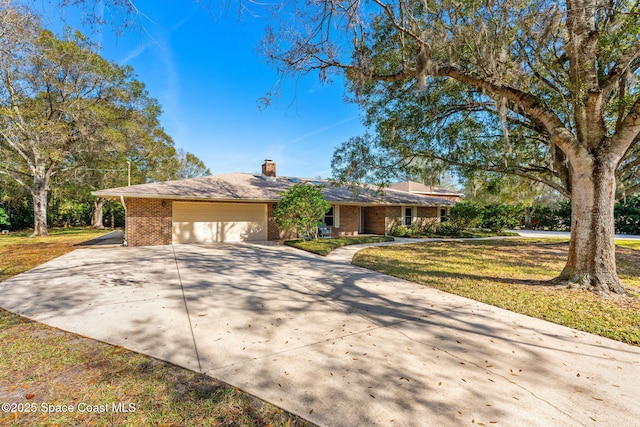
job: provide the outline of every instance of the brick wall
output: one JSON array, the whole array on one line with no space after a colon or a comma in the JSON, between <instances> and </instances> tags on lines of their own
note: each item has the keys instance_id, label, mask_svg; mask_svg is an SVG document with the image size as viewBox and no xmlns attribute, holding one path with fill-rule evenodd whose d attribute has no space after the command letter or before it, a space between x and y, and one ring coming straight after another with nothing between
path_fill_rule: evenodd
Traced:
<instances>
[{"instance_id":1,"label":"brick wall","mask_svg":"<svg viewBox=\"0 0 640 427\"><path fill-rule=\"evenodd\" d=\"M439 223L438 212L439 208L435 207L418 207L417 214L417 222L419 226L424 228L433 227L438 221Z\"/></svg>"},{"instance_id":2,"label":"brick wall","mask_svg":"<svg viewBox=\"0 0 640 427\"><path fill-rule=\"evenodd\" d=\"M386 208L386 219L385 228L387 232L391 231L393 228L403 224L402 210L402 206L391 206Z\"/></svg>"},{"instance_id":3,"label":"brick wall","mask_svg":"<svg viewBox=\"0 0 640 427\"><path fill-rule=\"evenodd\" d=\"M363 219L364 225L363 229L364 233L369 234L376 234L383 235L386 231L386 207L382 206L378 206L374 207L363 207Z\"/></svg>"},{"instance_id":4,"label":"brick wall","mask_svg":"<svg viewBox=\"0 0 640 427\"><path fill-rule=\"evenodd\" d=\"M340 209L339 218L339 223L340 227L332 229L333 235L338 236L358 236L358 228L359 206L349 206L341 205L339 209Z\"/></svg>"},{"instance_id":5,"label":"brick wall","mask_svg":"<svg viewBox=\"0 0 640 427\"><path fill-rule=\"evenodd\" d=\"M428 224L432 224L438 221L438 207L417 207L417 213L414 209L414 214L416 217L416 221L419 226L425 226ZM386 208L386 231L389 232L393 228L404 224L403 207L395 206Z\"/></svg>"},{"instance_id":6,"label":"brick wall","mask_svg":"<svg viewBox=\"0 0 640 427\"><path fill-rule=\"evenodd\" d=\"M434 207L418 207L418 209L417 214L418 218L428 219L429 218L437 218L438 216L438 209L440 208Z\"/></svg>"},{"instance_id":7,"label":"brick wall","mask_svg":"<svg viewBox=\"0 0 640 427\"><path fill-rule=\"evenodd\" d=\"M423 225L429 223L433 223L438 221L438 212L439 208L435 207L419 207L417 211L417 218L418 224Z\"/></svg>"},{"instance_id":8,"label":"brick wall","mask_svg":"<svg viewBox=\"0 0 640 427\"><path fill-rule=\"evenodd\" d=\"M127 242L128 246L140 246L167 245L172 243L172 201L163 199L151 199L125 198L126 210L127 215L126 220Z\"/></svg>"},{"instance_id":9,"label":"brick wall","mask_svg":"<svg viewBox=\"0 0 640 427\"><path fill-rule=\"evenodd\" d=\"M268 203L267 208L267 240L280 240L280 232L276 224L274 211L277 204L273 203ZM264 169L264 164L263 167Z\"/></svg>"},{"instance_id":10,"label":"brick wall","mask_svg":"<svg viewBox=\"0 0 640 427\"><path fill-rule=\"evenodd\" d=\"M267 226L268 230L267 235L267 239L271 241L277 241L281 240L294 239L296 238L296 234L294 230L286 231L280 231L276 223L274 211L277 206L277 203L268 203L267 214Z\"/></svg>"},{"instance_id":11,"label":"brick wall","mask_svg":"<svg viewBox=\"0 0 640 427\"><path fill-rule=\"evenodd\" d=\"M126 220L127 242L128 246L140 246L167 245L172 243L172 201L163 199L150 199L126 198L127 216ZM402 208L398 206L363 207L364 234L383 234L390 231L392 227L402 224ZM358 235L358 227L359 207L340 205L340 228L334 228L332 233L336 236ZM274 241L295 238L294 233L281 232L276 225L274 213L276 203L268 203L267 208L267 238ZM433 207L427 208L421 207L417 209L418 223L422 225L438 219L438 208Z\"/></svg>"}]
</instances>

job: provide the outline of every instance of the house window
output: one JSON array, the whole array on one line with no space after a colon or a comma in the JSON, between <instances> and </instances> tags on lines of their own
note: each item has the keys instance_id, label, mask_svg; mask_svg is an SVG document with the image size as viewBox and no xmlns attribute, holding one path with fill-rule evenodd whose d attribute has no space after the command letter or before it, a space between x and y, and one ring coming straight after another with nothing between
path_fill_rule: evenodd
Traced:
<instances>
[{"instance_id":1,"label":"house window","mask_svg":"<svg viewBox=\"0 0 640 427\"><path fill-rule=\"evenodd\" d=\"M328 226L334 226L334 208L332 205L331 207L327 213L325 214L324 223Z\"/></svg>"},{"instance_id":2,"label":"house window","mask_svg":"<svg viewBox=\"0 0 640 427\"><path fill-rule=\"evenodd\" d=\"M413 222L413 208L411 207L405 207L404 209L404 213L403 224L406 226L411 226Z\"/></svg>"},{"instance_id":3,"label":"house window","mask_svg":"<svg viewBox=\"0 0 640 427\"><path fill-rule=\"evenodd\" d=\"M329 211L325 215L324 219L324 223L329 226L336 228L340 228L340 205L332 205Z\"/></svg>"},{"instance_id":4,"label":"house window","mask_svg":"<svg viewBox=\"0 0 640 427\"><path fill-rule=\"evenodd\" d=\"M440 215L439 213L440 221L442 222L446 222L448 219L448 208L440 208Z\"/></svg>"}]
</instances>

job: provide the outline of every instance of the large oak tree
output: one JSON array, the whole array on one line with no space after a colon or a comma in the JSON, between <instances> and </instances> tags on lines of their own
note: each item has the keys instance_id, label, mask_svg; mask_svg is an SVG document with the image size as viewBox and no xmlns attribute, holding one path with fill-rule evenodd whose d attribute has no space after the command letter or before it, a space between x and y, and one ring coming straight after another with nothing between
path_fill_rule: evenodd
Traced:
<instances>
[{"instance_id":1,"label":"large oak tree","mask_svg":"<svg viewBox=\"0 0 640 427\"><path fill-rule=\"evenodd\" d=\"M559 3L542 0L439 0L284 2L266 38L264 52L284 75L294 76L318 70L325 79L335 70L345 75L354 98L365 109L367 122L376 128L376 136L354 138L337 151L334 163L341 178L368 175L372 168L399 167L419 158L439 159L460 166L514 174L545 183L571 199L573 208L569 256L558 282L603 293L625 291L616 273L613 208L617 196L638 191L640 112L640 9L638 1L616 0L571 0Z\"/></svg>"},{"instance_id":2,"label":"large oak tree","mask_svg":"<svg viewBox=\"0 0 640 427\"><path fill-rule=\"evenodd\" d=\"M167 139L153 136L153 132L160 132L157 119L160 110L155 101L148 97L143 84L137 81L130 67L121 67L102 58L93 43L78 32L70 32L61 38L40 26L37 18L26 10L17 10L6 4L0 6L0 101L0 173L9 176L32 194L34 210L34 235L47 235L47 197L52 177L80 168L103 168L115 158L120 159L147 140L165 145ZM126 168L124 160L119 166Z\"/></svg>"}]
</instances>

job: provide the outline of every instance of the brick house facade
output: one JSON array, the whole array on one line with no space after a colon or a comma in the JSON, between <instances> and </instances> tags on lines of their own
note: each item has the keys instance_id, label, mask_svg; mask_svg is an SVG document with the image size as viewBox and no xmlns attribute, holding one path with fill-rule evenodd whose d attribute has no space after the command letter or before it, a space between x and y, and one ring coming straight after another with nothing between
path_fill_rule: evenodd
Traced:
<instances>
[{"instance_id":1,"label":"brick house facade","mask_svg":"<svg viewBox=\"0 0 640 427\"><path fill-rule=\"evenodd\" d=\"M128 246L144 246L167 245L172 243L172 205L171 201L163 199L146 199L140 198L130 199L125 199L126 213L126 241Z\"/></svg>"},{"instance_id":2,"label":"brick house facade","mask_svg":"<svg viewBox=\"0 0 640 427\"><path fill-rule=\"evenodd\" d=\"M168 245L173 243L172 232L173 219L172 214L172 205L175 200L164 199L125 198L126 214L126 243L131 246L143 246ZM382 206L368 207L344 205L333 205L339 207L339 227L332 227L332 233L334 237L347 236L356 236L361 233L368 234L383 234L388 233L395 227L403 223L402 212L402 206ZM267 240L278 241L295 238L294 233L282 233L276 225L274 212L278 203L268 203L267 208ZM417 208L417 223L421 225L438 220L438 213L437 208ZM217 202L209 202L214 210Z\"/></svg>"},{"instance_id":3,"label":"brick house facade","mask_svg":"<svg viewBox=\"0 0 640 427\"><path fill-rule=\"evenodd\" d=\"M261 175L237 173L123 187L92 192L96 196L124 202L126 214L126 241L129 246L148 246L178 243L259 240L281 240L296 237L289 233L282 233L276 225L274 212L282 192L295 183L305 182L321 186L326 199L334 208L332 222L332 235L337 236L355 236L361 233L370 234L384 234L408 220L421 225L438 220L439 211L455 204L450 193L437 196L419 195L400 190L386 189L382 192L364 187L360 194L354 194L351 188L336 186L325 180L281 177L276 176L276 164L268 159L263 166ZM407 212L411 213L411 218L407 219Z\"/></svg>"}]
</instances>

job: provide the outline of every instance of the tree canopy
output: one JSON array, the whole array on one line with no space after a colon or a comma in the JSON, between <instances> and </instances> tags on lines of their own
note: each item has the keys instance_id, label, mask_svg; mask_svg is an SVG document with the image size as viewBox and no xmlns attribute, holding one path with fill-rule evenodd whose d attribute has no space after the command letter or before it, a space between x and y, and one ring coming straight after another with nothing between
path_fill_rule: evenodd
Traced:
<instances>
[{"instance_id":1,"label":"tree canopy","mask_svg":"<svg viewBox=\"0 0 640 427\"><path fill-rule=\"evenodd\" d=\"M365 176L357 168L370 170L371 166L393 173L414 163L417 158L439 159L453 165L514 174L545 183L567 197L571 197L571 174L567 152L593 149L605 140L620 159L616 172L618 198L640 190L637 167L640 163L638 144L639 114L640 10L637 2L621 1L610 2L588 1L559 3L546 1L501 0L488 2L460 1L325 1L312 4L288 3L287 13L279 11L282 20L273 26L265 40L265 53L285 76L318 70L322 78L329 78L332 72L344 71L352 97L364 108L367 123L377 131L364 145L355 138L346 146L363 161L336 162L337 177L347 179Z\"/></svg>"},{"instance_id":2,"label":"tree canopy","mask_svg":"<svg viewBox=\"0 0 640 427\"><path fill-rule=\"evenodd\" d=\"M285 2L266 38L264 52L285 77L318 70L322 78L330 78L332 71L345 74L350 92L366 113L366 122L376 130L374 135L353 138L339 149L333 165L339 179L366 178L376 169L387 174L412 165L416 159L436 159L456 166L518 175L550 186L573 201L571 246L567 263L557 282L601 292L624 292L616 273L613 237L613 207L616 197L640 190L636 167L640 164L638 137L640 130L640 5L633 1L570 0L560 3L545 0L375 1Z\"/></svg>"},{"instance_id":3,"label":"tree canopy","mask_svg":"<svg viewBox=\"0 0 640 427\"><path fill-rule=\"evenodd\" d=\"M37 17L25 9L16 9L2 3L0 9L0 161L0 174L8 177L31 194L34 212L34 235L46 235L48 194L52 184L66 186L65 194L74 199L87 198L90 190L127 184L127 163L131 165L133 183L184 178L209 173L205 165L193 154L176 151L170 138L159 124L160 106L146 91L143 83L137 80L132 67L120 66L101 57L97 46L78 31L69 30L61 37L42 27ZM101 225L101 212L104 201L97 200L95 205L97 222Z\"/></svg>"}]
</instances>

